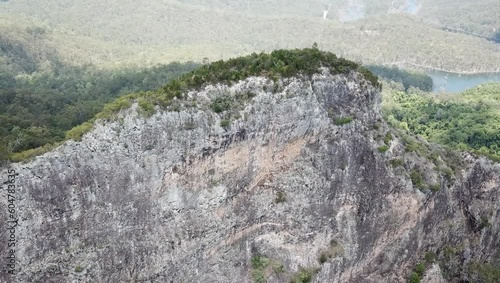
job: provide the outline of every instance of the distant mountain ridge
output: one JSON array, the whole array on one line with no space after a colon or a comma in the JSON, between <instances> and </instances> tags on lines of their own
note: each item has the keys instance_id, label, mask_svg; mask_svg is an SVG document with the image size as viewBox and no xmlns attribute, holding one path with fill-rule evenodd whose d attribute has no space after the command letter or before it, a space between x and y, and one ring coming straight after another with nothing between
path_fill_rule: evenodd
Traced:
<instances>
[{"instance_id":1,"label":"distant mountain ridge","mask_svg":"<svg viewBox=\"0 0 500 283\"><path fill-rule=\"evenodd\" d=\"M282 48L306 48L317 42L320 48L350 59L377 64L402 61L426 64L452 71L498 71L500 64L499 51L495 44L465 35L447 32L434 25L422 23L419 17L404 15L385 15L388 4L384 1L365 2L366 10L373 6L372 16L353 23L339 23L336 14L346 3L339 1L333 3L328 19L323 19L322 14L328 2L314 1L307 4L303 1L237 1L233 2L221 1L200 2L196 1L155 1L139 2L130 0L117 2L99 2L91 0L72 2L57 0L48 0L41 6L22 0L3 3L0 17L15 17L12 23L25 19L39 23L55 34L51 40L56 41L62 55L89 63L99 64L105 66L115 66L132 63L142 65L175 61L202 61L206 56L209 61ZM492 7L488 13L497 11Z\"/></svg>"}]
</instances>

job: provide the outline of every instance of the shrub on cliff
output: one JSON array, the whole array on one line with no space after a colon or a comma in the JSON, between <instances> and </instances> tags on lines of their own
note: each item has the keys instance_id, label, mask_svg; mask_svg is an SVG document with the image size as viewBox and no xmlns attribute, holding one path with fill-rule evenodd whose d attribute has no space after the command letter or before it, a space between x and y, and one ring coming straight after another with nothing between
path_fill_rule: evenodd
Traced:
<instances>
[{"instance_id":1,"label":"shrub on cliff","mask_svg":"<svg viewBox=\"0 0 500 283\"><path fill-rule=\"evenodd\" d=\"M356 63L338 57L333 53L321 51L315 48L305 48L307 49L285 50L276 50L268 54L264 53L251 55L232 59L225 61L220 60L208 65L203 66L190 73L188 73L168 84L162 90L163 94L171 98L176 97L180 98L185 90L202 86L203 84L220 83L231 83L252 76L266 76L275 79L282 77L290 77L300 74L307 75L311 75L318 72L319 68L324 67L329 68L332 74L348 73L351 71L358 71L375 87L380 87L378 80L371 72Z\"/></svg>"}]
</instances>

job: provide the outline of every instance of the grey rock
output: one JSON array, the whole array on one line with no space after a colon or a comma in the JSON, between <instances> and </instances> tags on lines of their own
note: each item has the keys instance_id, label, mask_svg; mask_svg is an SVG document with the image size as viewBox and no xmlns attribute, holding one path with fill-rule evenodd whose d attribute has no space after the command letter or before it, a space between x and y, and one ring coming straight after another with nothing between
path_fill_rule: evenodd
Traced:
<instances>
[{"instance_id":1,"label":"grey rock","mask_svg":"<svg viewBox=\"0 0 500 283\"><path fill-rule=\"evenodd\" d=\"M268 282L288 282L302 268L314 270L313 282L406 282L412 269L431 251L439 255L448 247L458 247L456 262L444 268L456 267L458 271L469 262L493 260L499 248L500 164L463 153L461 157L465 165L452 182L443 181L434 164L424 156L405 152L402 139L396 133L387 152L378 152L382 143L378 137L390 130L380 115L380 93L356 73L332 76L324 70L311 78L299 77L274 82L262 77L252 77L231 85L211 85L188 94L198 103L179 112L157 111L151 118L138 115L137 105L119 113L117 118L111 122L98 121L93 130L84 136L81 142L69 141L52 151L29 162L10 165L16 172L16 207L19 224L16 231L17 276L0 273L0 282L253 282L256 270L250 263L257 254L271 261L262 271ZM219 126L225 113L216 114L209 109L210 100L220 95L240 96L248 91L257 95L239 111L240 118L232 119L229 128ZM420 167L427 182L441 182L439 192L421 190L412 184L410 171ZM433 264L426 272L423 282L445 282L440 273L440 266ZM389 161L395 157L404 160L404 166L392 167ZM349 116L354 119L349 123L337 126L336 119ZM8 202L5 188L1 193L2 208ZM8 231L0 228L0 239L8 239ZM8 216L6 209L1 209L2 224ZM318 259L323 252L328 257L321 265ZM8 253L6 245L0 245L0 254ZM0 264L5 267L8 261L3 255ZM8 172L3 170L0 177L7 178Z\"/></svg>"}]
</instances>

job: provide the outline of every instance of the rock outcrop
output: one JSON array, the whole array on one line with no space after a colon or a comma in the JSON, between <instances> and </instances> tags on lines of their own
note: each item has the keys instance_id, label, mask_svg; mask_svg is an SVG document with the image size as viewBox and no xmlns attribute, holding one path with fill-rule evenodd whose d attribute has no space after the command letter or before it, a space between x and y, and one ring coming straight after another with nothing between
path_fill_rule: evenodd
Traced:
<instances>
[{"instance_id":1,"label":"rock outcrop","mask_svg":"<svg viewBox=\"0 0 500 283\"><path fill-rule=\"evenodd\" d=\"M110 122L98 121L92 131L84 135L81 142L68 141L53 151L24 164L12 164L10 169L18 173L16 177L16 276L0 273L0 282L291 282L387 282L405 282L413 274L424 282L474 281L470 266L495 265L499 261L500 165L468 154L460 154L460 162L448 164L455 153L437 149L438 154L425 154L433 145L424 144L421 151L408 151L402 134L386 125L380 114L380 93L357 72L332 76L326 68L311 77L298 76L274 81L264 77L249 77L232 85L216 84L189 93L190 100L197 103L176 111L158 111L149 117L139 114L137 103ZM208 107L213 99L222 95L235 99L248 98L234 118L227 122L223 112L217 114ZM5 184L1 193L2 207L7 207L7 192ZM0 228L0 239L8 239L9 231ZM6 208L0 214L3 223L10 216ZM10 248L1 244L0 254L8 254ZM9 260L2 256L0 264L5 267ZM443 168L455 169L455 176ZM7 180L6 169L1 176Z\"/></svg>"}]
</instances>

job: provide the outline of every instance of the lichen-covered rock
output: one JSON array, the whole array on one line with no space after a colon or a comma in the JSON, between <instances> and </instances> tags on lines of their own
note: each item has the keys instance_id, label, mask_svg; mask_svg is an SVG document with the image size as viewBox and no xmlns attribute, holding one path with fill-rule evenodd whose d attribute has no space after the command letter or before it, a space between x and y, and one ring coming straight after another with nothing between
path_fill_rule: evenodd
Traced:
<instances>
[{"instance_id":1,"label":"lichen-covered rock","mask_svg":"<svg viewBox=\"0 0 500 283\"><path fill-rule=\"evenodd\" d=\"M380 112L380 93L356 73L332 76L325 70L311 78L295 77L274 82L264 77L251 77L232 85L211 85L188 94L196 103L177 112L158 111L149 118L138 114L136 105L109 122L100 122L79 142L69 141L56 149L25 164L11 164L16 173L16 213L19 220L16 232L16 276L0 273L1 282L267 282L286 282L300 278L314 282L406 282L419 262L424 266L423 282L443 282L468 279L467 267L472 263L494 262L499 258L500 165L464 154L461 159L465 165L457 169L454 177L446 179L440 170L446 166L446 156L439 156L435 162L423 152L406 152L403 138L383 122ZM224 95L236 99L247 93L253 94L223 128L224 113L211 112L209 105L214 98ZM1 193L2 208L8 202L5 188ZM384 146L383 136L392 131L393 138ZM0 218L4 223L8 216L6 209L1 209ZM0 229L0 239L8 239L8 231ZM9 248L1 244L1 255L7 254ZM8 261L3 255L0 262L5 267ZM0 175L6 179L8 174L6 170Z\"/></svg>"}]
</instances>

